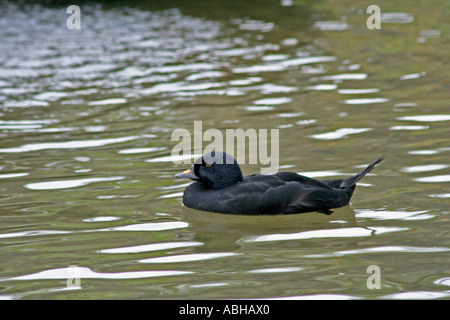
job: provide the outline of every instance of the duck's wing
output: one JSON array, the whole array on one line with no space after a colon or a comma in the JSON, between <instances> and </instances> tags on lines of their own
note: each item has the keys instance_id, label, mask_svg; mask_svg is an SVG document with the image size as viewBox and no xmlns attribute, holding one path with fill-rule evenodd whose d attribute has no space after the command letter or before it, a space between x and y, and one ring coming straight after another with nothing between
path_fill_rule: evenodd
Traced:
<instances>
[{"instance_id":1,"label":"duck's wing","mask_svg":"<svg viewBox=\"0 0 450 320\"><path fill-rule=\"evenodd\" d=\"M276 174L278 176L285 181L296 181L303 184L312 186L316 186L325 188L329 188L333 189L335 188L339 188L344 180L345 179L336 179L318 180L308 177L300 175L295 173L289 172L280 172Z\"/></svg>"},{"instance_id":2,"label":"duck's wing","mask_svg":"<svg viewBox=\"0 0 450 320\"><path fill-rule=\"evenodd\" d=\"M253 214L265 214L298 213L329 209L333 207L333 203L339 198L338 192L317 181L317 182L308 180L309 184L296 181L285 181L277 175L267 176L255 175L257 176L251 176L230 188L222 189L220 196L220 202L222 205L222 211L230 213ZM287 176L282 177L287 178Z\"/></svg>"},{"instance_id":3,"label":"duck's wing","mask_svg":"<svg viewBox=\"0 0 450 320\"><path fill-rule=\"evenodd\" d=\"M354 187L346 188L341 188L344 179L318 180L304 176L289 172L281 172L276 175L286 181L295 181L299 183L302 188L292 203L285 208L284 213L295 213L315 211L326 210L333 208L337 208L348 204L353 193Z\"/></svg>"},{"instance_id":4,"label":"duck's wing","mask_svg":"<svg viewBox=\"0 0 450 320\"><path fill-rule=\"evenodd\" d=\"M334 188L324 182L309 177L303 176L293 172L279 172L274 175L274 176L278 177L283 181L287 182L294 181L307 186L315 186L327 189L332 188Z\"/></svg>"},{"instance_id":5,"label":"duck's wing","mask_svg":"<svg viewBox=\"0 0 450 320\"><path fill-rule=\"evenodd\" d=\"M283 213L296 213L316 211L327 210L333 208L337 208L348 204L351 197L351 193L344 189L325 188L312 186L303 186L302 191L297 196L295 200L285 208Z\"/></svg>"},{"instance_id":6,"label":"duck's wing","mask_svg":"<svg viewBox=\"0 0 450 320\"><path fill-rule=\"evenodd\" d=\"M281 213L283 208L289 205L292 201L294 195L301 191L301 184L294 182L290 183L286 183L277 179L264 179L262 182L260 179L245 180L229 188L221 189L220 196L221 212L240 214L276 214Z\"/></svg>"}]
</instances>

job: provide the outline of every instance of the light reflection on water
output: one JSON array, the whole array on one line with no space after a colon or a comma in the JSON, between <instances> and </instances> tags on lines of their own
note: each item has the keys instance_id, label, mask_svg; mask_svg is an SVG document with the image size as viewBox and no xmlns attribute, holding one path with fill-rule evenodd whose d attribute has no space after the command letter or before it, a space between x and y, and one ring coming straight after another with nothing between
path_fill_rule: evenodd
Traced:
<instances>
[{"instance_id":1,"label":"light reflection on water","mask_svg":"<svg viewBox=\"0 0 450 320\"><path fill-rule=\"evenodd\" d=\"M138 271L130 272L108 273L101 273L95 272L88 268L84 267L77 267L80 273L79 275L81 279L131 279L153 277L170 276L174 276L186 274L192 273L185 271ZM68 268L58 268L60 269L55 269L43 271L38 273L14 278L10 280L31 280L54 279L67 279L70 274Z\"/></svg>"},{"instance_id":2,"label":"light reflection on water","mask_svg":"<svg viewBox=\"0 0 450 320\"><path fill-rule=\"evenodd\" d=\"M88 286L93 298L205 298L338 299L378 298L391 299L436 299L448 297L448 251L448 167L448 90L442 86L447 76L439 61L449 53L440 33L449 23L438 19L439 13L405 12L413 9L405 2L403 12L383 12L383 40L375 30L362 40L360 34L367 31L356 22L353 6L348 5L348 16L322 17L320 4L308 4L311 18L298 20L256 5L265 18L232 17L226 14L220 19L188 13L189 7L148 11L137 8L84 7L83 29L76 33L65 29L65 15L55 20L57 9L30 5L26 11L11 3L0 14L0 36L9 39L0 43L0 237L4 259L0 263L0 298L74 298ZM194 120L203 120L207 128L280 128L280 168L318 178L342 178L357 172L359 167L383 153L387 159L359 184L350 206L336 210L330 215L315 213L288 216L254 217L212 214L190 210L181 204L182 190L189 184L174 180L172 175L186 169L172 162L193 159L201 154L171 156L171 132L177 128L192 128ZM382 289L376 292L366 289L366 268L373 263L382 268ZM73 291L66 287L68 266L79 265L82 286ZM389 50L371 53L371 39L400 46ZM418 18L433 20L429 28L415 26ZM288 8L299 15L306 11L294 4ZM257 172L257 167L243 166L245 174ZM417 39L402 46L398 39ZM404 57L405 51L420 61Z\"/></svg>"},{"instance_id":3,"label":"light reflection on water","mask_svg":"<svg viewBox=\"0 0 450 320\"><path fill-rule=\"evenodd\" d=\"M361 228L355 227L353 228L328 229L321 230L307 231L298 233L288 234L276 234L259 236L245 240L245 242L258 242L275 241L298 240L303 240L321 238L331 238L366 237L383 233L390 232L403 231L407 229L403 228L397 228L373 227Z\"/></svg>"}]
</instances>

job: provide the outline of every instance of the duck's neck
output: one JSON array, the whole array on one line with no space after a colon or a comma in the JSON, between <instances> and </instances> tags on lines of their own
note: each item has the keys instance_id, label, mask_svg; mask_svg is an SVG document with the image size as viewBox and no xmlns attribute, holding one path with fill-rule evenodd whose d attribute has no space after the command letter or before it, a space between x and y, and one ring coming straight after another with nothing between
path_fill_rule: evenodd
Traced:
<instances>
[{"instance_id":1,"label":"duck's neck","mask_svg":"<svg viewBox=\"0 0 450 320\"><path fill-rule=\"evenodd\" d=\"M208 188L213 189L222 189L233 185L243 180L243 175L240 169L232 172L228 172L227 174L223 176L219 179L215 179L212 181L208 179L206 180L201 181L206 184Z\"/></svg>"}]
</instances>

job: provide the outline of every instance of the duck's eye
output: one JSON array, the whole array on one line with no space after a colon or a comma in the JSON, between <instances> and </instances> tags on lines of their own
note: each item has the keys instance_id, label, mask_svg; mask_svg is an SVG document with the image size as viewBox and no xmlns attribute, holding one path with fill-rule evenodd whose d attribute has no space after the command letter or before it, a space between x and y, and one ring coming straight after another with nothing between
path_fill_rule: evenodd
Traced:
<instances>
[{"instance_id":1,"label":"duck's eye","mask_svg":"<svg viewBox=\"0 0 450 320\"><path fill-rule=\"evenodd\" d=\"M210 167L214 164L210 163L212 164L208 163L205 163L205 164L206 167Z\"/></svg>"}]
</instances>

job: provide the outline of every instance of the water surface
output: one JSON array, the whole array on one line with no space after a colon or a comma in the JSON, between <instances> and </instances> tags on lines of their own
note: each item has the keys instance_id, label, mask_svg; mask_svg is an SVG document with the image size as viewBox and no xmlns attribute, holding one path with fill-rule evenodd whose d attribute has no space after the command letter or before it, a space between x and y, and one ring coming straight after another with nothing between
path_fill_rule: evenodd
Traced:
<instances>
[{"instance_id":1,"label":"water surface","mask_svg":"<svg viewBox=\"0 0 450 320\"><path fill-rule=\"evenodd\" d=\"M413 7L409 1L381 1L382 30L368 30L366 24L368 3L347 0L338 2L318 1L262 1L207 1L174 2L169 6L131 2L127 5L82 4L82 30L67 30L65 8L46 5L1 4L0 17L0 283L0 297L6 299L208 299L234 298L443 299L450 297L449 185L450 171L448 67L450 7L446 1L420 1ZM383 153L387 158L360 183L349 206L335 210L331 215L314 213L280 216L239 216L201 212L183 207L180 200L188 182L172 178L187 166L173 164L171 134L177 127L192 131L195 120L203 120L203 129L280 129L280 168L317 178L348 177ZM367 268L373 264L381 268L381 288L369 290ZM258 173L261 164L241 166L245 174Z\"/></svg>"}]
</instances>

